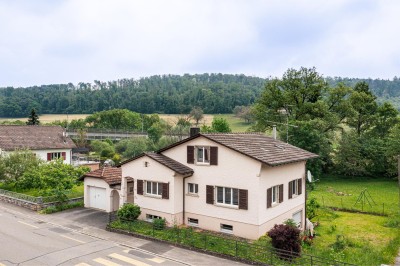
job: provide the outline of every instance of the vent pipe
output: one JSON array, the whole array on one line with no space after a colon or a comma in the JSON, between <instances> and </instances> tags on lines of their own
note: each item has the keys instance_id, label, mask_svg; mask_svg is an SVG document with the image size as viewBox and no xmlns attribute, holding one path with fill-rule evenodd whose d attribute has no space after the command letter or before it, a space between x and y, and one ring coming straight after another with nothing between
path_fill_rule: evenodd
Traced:
<instances>
[{"instance_id":1,"label":"vent pipe","mask_svg":"<svg viewBox=\"0 0 400 266\"><path fill-rule=\"evenodd\" d=\"M273 125L273 137L276 141L277 136L276 125Z\"/></svg>"}]
</instances>

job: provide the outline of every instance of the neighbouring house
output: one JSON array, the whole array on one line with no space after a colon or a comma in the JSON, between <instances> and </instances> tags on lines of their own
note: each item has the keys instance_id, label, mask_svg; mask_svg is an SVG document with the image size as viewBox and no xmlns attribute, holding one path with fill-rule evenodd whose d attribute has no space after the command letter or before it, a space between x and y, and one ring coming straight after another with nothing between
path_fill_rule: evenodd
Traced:
<instances>
[{"instance_id":1,"label":"neighbouring house","mask_svg":"<svg viewBox=\"0 0 400 266\"><path fill-rule=\"evenodd\" d=\"M73 141L66 134L63 128L59 126L39 126L33 125L27 126L5 125L0 125L0 153L6 154L19 149L26 149L30 150L38 157L45 161L50 161L56 159L62 159L64 163L71 164L72 160L72 149L76 147Z\"/></svg>"},{"instance_id":2,"label":"neighbouring house","mask_svg":"<svg viewBox=\"0 0 400 266\"><path fill-rule=\"evenodd\" d=\"M93 208L109 212L117 211L123 202L133 202L133 178L126 178L127 184L126 188L127 190L127 199L125 200L121 198L121 183L122 169L114 167L104 167L85 174L82 178L84 181L84 207Z\"/></svg>"},{"instance_id":3,"label":"neighbouring house","mask_svg":"<svg viewBox=\"0 0 400 266\"><path fill-rule=\"evenodd\" d=\"M170 225L186 225L214 231L232 234L250 239L256 239L263 235L276 224L282 223L289 218L294 219L302 230L305 225L305 184L306 160L317 157L317 155L262 134L247 133L216 133L204 134L193 131L192 136L153 153L144 153L120 164L122 178L120 194L120 206L126 201L130 192L130 201L140 206L142 212L139 218L150 221L157 218L165 218ZM134 179L134 183L128 186L128 181ZM106 196L112 195L106 191Z\"/></svg>"}]
</instances>

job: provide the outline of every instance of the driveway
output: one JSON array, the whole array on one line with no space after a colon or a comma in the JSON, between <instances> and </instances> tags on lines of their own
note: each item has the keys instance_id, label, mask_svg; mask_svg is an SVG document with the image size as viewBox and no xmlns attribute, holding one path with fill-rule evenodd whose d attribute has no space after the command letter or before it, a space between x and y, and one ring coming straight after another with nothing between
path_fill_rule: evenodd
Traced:
<instances>
[{"instance_id":1,"label":"driveway","mask_svg":"<svg viewBox=\"0 0 400 266\"><path fill-rule=\"evenodd\" d=\"M125 256L129 255L137 260L149 260L149 257L164 261L163 265L176 265L177 263L183 265L217 265L221 266L228 265L245 265L245 264L232 261L188 250L176 247L172 245L146 240L109 232L105 230L106 225L108 222L108 214L104 212L92 209L82 208L77 208L61 212L48 215L44 215L19 207L6 203L0 202L0 211L11 216L19 217L18 219L25 219L27 225L32 224L38 227L46 227L41 230L48 230L45 235L51 235L54 233L69 234L70 238L86 241L88 237L96 240L103 245L107 246L107 253L111 247ZM108 254L101 250L93 256L99 256L93 259L103 258L116 252ZM83 256L72 261L78 263L80 258L84 261L92 258ZM93 248L90 244L87 240L88 249ZM0 218L0 225L3 223ZM129 265L125 263L121 265ZM123 254L122 251L127 253Z\"/></svg>"}]
</instances>

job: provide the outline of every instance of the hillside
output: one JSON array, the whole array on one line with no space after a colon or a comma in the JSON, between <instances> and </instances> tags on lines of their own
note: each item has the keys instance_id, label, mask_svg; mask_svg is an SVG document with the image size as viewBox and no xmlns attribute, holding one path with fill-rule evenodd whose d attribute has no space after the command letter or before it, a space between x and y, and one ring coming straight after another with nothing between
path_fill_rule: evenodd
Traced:
<instances>
[{"instance_id":1,"label":"hillside","mask_svg":"<svg viewBox=\"0 0 400 266\"><path fill-rule=\"evenodd\" d=\"M74 114L89 113L117 108L123 108L142 113L160 113L171 114L188 113L193 106L199 106L203 108L205 113L212 113L216 114L231 113L233 108L238 105L251 105L260 95L267 79L242 75L220 74L198 74L192 75L186 74L182 76L176 75L153 76L137 79L124 79L107 82L96 81L92 84L90 83L45 85L23 88L0 88L0 117L26 117L32 108L36 109L39 114ZM372 91L378 96L380 102L388 100L395 104L400 109L400 81L397 77L392 80L367 79ZM352 86L363 79L335 78L327 78L327 82L332 86L339 82Z\"/></svg>"}]
</instances>

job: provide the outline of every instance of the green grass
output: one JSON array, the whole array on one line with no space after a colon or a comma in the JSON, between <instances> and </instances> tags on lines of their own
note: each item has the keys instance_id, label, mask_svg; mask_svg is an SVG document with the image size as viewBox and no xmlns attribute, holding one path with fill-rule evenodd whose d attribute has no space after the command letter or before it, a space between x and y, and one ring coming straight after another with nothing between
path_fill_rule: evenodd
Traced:
<instances>
[{"instance_id":1,"label":"green grass","mask_svg":"<svg viewBox=\"0 0 400 266\"><path fill-rule=\"evenodd\" d=\"M246 123L244 120L234 116L233 114L219 114L217 115L213 115L216 117L221 118L219 117L226 119L229 124L230 128L231 128L232 132L245 132L253 125L250 123Z\"/></svg>"},{"instance_id":2,"label":"green grass","mask_svg":"<svg viewBox=\"0 0 400 266\"><path fill-rule=\"evenodd\" d=\"M318 218L313 220L319 220L320 225L315 230L317 235L314 239L313 245L303 248L304 252L329 259L344 261L350 263L360 265L372 265L389 264L393 263L398 251L400 247L400 230L396 228L385 227L385 223L390 218L381 216L344 212L335 212L327 210L325 211L320 211ZM339 241L336 240L339 236Z\"/></svg>"},{"instance_id":3,"label":"green grass","mask_svg":"<svg viewBox=\"0 0 400 266\"><path fill-rule=\"evenodd\" d=\"M39 197L41 195L41 191L36 189L16 189L13 183L8 184L0 182L0 189L2 189L19 193L35 197ZM72 198L83 197L84 193L84 187L83 183L81 184L73 187L70 192L67 193L68 198Z\"/></svg>"},{"instance_id":4,"label":"green grass","mask_svg":"<svg viewBox=\"0 0 400 266\"><path fill-rule=\"evenodd\" d=\"M321 205L340 208L343 209L355 210L379 214L391 215L399 211L399 190L397 180L383 179L359 178L343 178L331 176L323 176L320 181L315 183L315 189L309 193L309 197L315 197ZM360 202L356 204L356 202L361 193L366 188L371 198L377 204L374 204L370 199L371 207L365 199L365 205Z\"/></svg>"}]
</instances>

